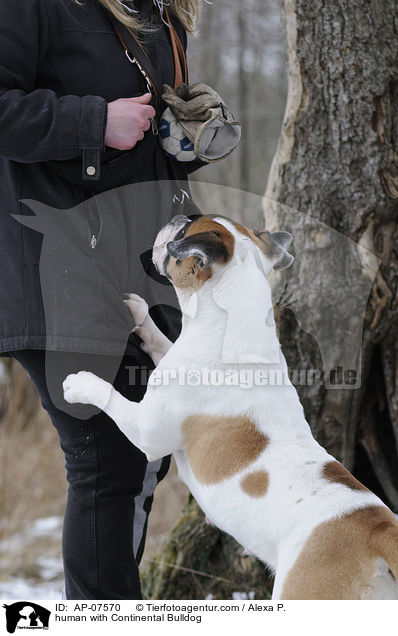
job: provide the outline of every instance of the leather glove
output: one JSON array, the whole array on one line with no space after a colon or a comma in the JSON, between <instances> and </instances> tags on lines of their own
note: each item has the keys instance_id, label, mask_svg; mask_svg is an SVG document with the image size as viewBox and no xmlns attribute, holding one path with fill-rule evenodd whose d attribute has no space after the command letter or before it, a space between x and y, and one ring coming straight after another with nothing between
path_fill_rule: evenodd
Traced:
<instances>
[{"instance_id":1,"label":"leather glove","mask_svg":"<svg viewBox=\"0 0 398 636\"><path fill-rule=\"evenodd\" d=\"M194 150L197 157L207 163L222 159L230 154L238 144L241 136L241 127L239 122L235 121L231 112L218 93L204 83L197 83L190 86L182 84L175 90L168 85L164 84L162 98L168 105L172 113L178 120L188 138L194 145ZM167 118L167 108L163 116Z\"/></svg>"}]
</instances>

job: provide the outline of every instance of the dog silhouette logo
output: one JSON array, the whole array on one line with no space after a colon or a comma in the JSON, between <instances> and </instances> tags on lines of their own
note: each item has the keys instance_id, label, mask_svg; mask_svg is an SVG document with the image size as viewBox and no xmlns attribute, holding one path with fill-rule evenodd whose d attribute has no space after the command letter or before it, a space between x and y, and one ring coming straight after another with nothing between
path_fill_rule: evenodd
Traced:
<instances>
[{"instance_id":1,"label":"dog silhouette logo","mask_svg":"<svg viewBox=\"0 0 398 636\"><path fill-rule=\"evenodd\" d=\"M51 612L47 609L37 604L27 601L21 601L8 605L4 604L3 606L6 611L6 625L8 633L13 634L16 629L48 629L50 616Z\"/></svg>"},{"instance_id":2,"label":"dog silhouette logo","mask_svg":"<svg viewBox=\"0 0 398 636\"><path fill-rule=\"evenodd\" d=\"M123 301L124 295L133 291L146 298L151 305L168 304L178 309L179 305L174 291L165 279L159 283L151 258L151 249L158 231L169 219L163 218L158 202L161 192L152 183L141 183L106 192L86 200L71 208L58 209L28 198L21 200L23 213L11 216L28 231L33 230L43 237L31 236L31 240L41 245L39 264L32 262L28 267L32 281L40 280L40 290L36 289L37 294L41 292L48 349L85 351L93 354L104 353L122 359L130 333L135 325L133 318Z\"/></svg>"}]
</instances>

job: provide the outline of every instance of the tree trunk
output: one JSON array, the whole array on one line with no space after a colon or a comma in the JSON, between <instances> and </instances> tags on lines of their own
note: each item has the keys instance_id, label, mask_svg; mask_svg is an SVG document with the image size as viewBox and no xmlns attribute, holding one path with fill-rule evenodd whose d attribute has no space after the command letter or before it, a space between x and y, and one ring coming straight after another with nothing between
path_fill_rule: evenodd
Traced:
<instances>
[{"instance_id":1,"label":"tree trunk","mask_svg":"<svg viewBox=\"0 0 398 636\"><path fill-rule=\"evenodd\" d=\"M397 323L398 238L397 219L398 175L398 12L395 0L342 0L332 3L325 0L283 0L289 59L289 93L281 137L271 170L264 205L267 229L289 229L294 236L295 264L275 281L285 289L277 311L281 343L290 368L299 371L298 389L308 420L317 439L394 509L398 511L398 360ZM231 598L231 592L253 590L256 598L268 598L269 587L262 566L252 559L242 560L240 550L230 538L203 524L203 515L191 499L158 559L146 572L145 594L159 598L204 598L210 593L216 598ZM234 581L235 585L203 576L204 574ZM315 371L316 382L300 381L307 378ZM339 377L341 373L347 381L338 389ZM182 566L203 574L181 571Z\"/></svg>"},{"instance_id":2,"label":"tree trunk","mask_svg":"<svg viewBox=\"0 0 398 636\"><path fill-rule=\"evenodd\" d=\"M398 351L396 343L398 312L396 291L398 268L397 240L398 154L398 10L395 0L340 0L337 4L319 0L285 0L285 15L289 54L289 92L282 135L272 167L264 204L266 224L269 229L288 227L294 236L296 266L282 278L291 289L306 290L306 296L300 308L281 308L279 321L281 341L290 369L319 369L323 362L324 383L297 387L314 434L323 445L396 510L398 506L397 454L398 444ZM342 370L357 369L356 389L330 387L330 373L333 366ZM304 314L310 335L299 326ZM270 199L290 207L275 206ZM325 357L329 357L330 364L325 366Z\"/></svg>"}]
</instances>

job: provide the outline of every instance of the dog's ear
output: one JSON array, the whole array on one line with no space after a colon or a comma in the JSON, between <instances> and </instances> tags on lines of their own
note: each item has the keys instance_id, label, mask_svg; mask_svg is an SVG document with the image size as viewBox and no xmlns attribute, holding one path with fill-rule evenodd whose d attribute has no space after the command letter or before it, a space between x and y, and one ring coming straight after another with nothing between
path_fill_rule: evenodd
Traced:
<instances>
[{"instance_id":1,"label":"dog's ear","mask_svg":"<svg viewBox=\"0 0 398 636\"><path fill-rule=\"evenodd\" d=\"M30 210L34 212L34 215L18 214L10 214L13 218L24 226L44 234L49 230L57 227L57 221L59 212L62 216L62 211L44 204L35 200L25 199L21 199L20 202L27 206Z\"/></svg>"},{"instance_id":2,"label":"dog's ear","mask_svg":"<svg viewBox=\"0 0 398 636\"><path fill-rule=\"evenodd\" d=\"M167 277L159 273L156 269L153 262L153 251L154 250L150 249L140 255L140 260L144 270L149 277L162 285L168 286L172 286L172 284Z\"/></svg>"},{"instance_id":3,"label":"dog's ear","mask_svg":"<svg viewBox=\"0 0 398 636\"><path fill-rule=\"evenodd\" d=\"M290 266L293 262L294 258L287 250L293 238L289 232L281 231L271 233L265 230L260 232L254 232L263 245L263 252L273 263L273 268L276 270L283 270Z\"/></svg>"},{"instance_id":4,"label":"dog's ear","mask_svg":"<svg viewBox=\"0 0 398 636\"><path fill-rule=\"evenodd\" d=\"M221 238L219 233L215 230L202 232L190 235L178 240L172 241L167 244L167 250L170 255L177 259L182 260L194 256L197 267L202 270L207 268L216 262L227 262L230 257L228 247Z\"/></svg>"}]
</instances>

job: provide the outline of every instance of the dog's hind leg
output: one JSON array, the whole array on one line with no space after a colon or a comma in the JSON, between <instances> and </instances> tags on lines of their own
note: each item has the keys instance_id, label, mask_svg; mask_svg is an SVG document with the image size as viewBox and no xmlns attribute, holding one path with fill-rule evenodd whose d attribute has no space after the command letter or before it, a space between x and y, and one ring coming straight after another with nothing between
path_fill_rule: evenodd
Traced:
<instances>
[{"instance_id":1,"label":"dog's hind leg","mask_svg":"<svg viewBox=\"0 0 398 636\"><path fill-rule=\"evenodd\" d=\"M377 575L377 559L382 558L391 570L390 581L391 592L385 592L394 594L393 584L398 572L398 524L392 512L382 505L372 505L357 509L341 517L333 518L317 525L306 540L300 552L288 568L287 563L283 564L284 581L279 574L279 583L277 587L278 569L276 578L275 593L280 599L301 600L356 600L373 597L373 593L378 593L375 587L375 575Z\"/></svg>"},{"instance_id":2,"label":"dog's hind leg","mask_svg":"<svg viewBox=\"0 0 398 636\"><path fill-rule=\"evenodd\" d=\"M145 300L136 294L128 294L128 298L124 301L134 318L137 325L133 330L142 340L141 348L150 355L156 366L173 344L160 330L149 315L148 306Z\"/></svg>"}]
</instances>

